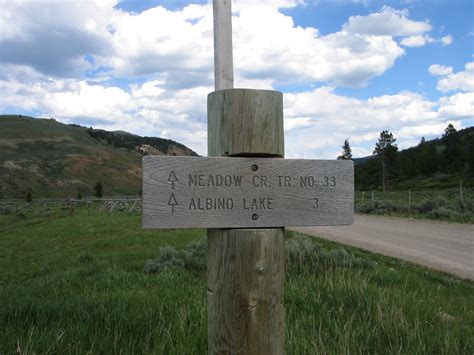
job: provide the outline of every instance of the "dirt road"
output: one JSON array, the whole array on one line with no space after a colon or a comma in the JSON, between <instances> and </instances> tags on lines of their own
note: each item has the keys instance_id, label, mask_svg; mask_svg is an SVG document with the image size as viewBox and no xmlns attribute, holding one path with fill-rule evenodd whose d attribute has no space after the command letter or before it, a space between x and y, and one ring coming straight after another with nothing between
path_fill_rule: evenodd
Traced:
<instances>
[{"instance_id":1,"label":"dirt road","mask_svg":"<svg viewBox=\"0 0 474 355\"><path fill-rule=\"evenodd\" d=\"M454 224L442 222L363 215L355 215L353 226L290 228L294 230L307 234L319 236L331 240L409 261L454 274L460 277L474 280L474 226L466 224Z\"/></svg>"}]
</instances>

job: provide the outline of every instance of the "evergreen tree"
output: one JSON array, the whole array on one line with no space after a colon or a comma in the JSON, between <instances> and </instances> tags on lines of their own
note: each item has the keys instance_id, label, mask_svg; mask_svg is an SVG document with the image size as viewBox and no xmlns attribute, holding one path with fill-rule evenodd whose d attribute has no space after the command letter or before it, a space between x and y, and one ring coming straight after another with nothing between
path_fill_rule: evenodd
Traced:
<instances>
[{"instance_id":1,"label":"evergreen tree","mask_svg":"<svg viewBox=\"0 0 474 355\"><path fill-rule=\"evenodd\" d=\"M425 175L430 175L438 172L439 168L439 163L441 159L440 155L437 150L434 142L428 142L422 145L419 149L416 158L418 169L418 173Z\"/></svg>"},{"instance_id":2,"label":"evergreen tree","mask_svg":"<svg viewBox=\"0 0 474 355\"><path fill-rule=\"evenodd\" d=\"M32 202L32 195L30 191L29 190L26 194L26 202Z\"/></svg>"},{"instance_id":3,"label":"evergreen tree","mask_svg":"<svg viewBox=\"0 0 474 355\"><path fill-rule=\"evenodd\" d=\"M474 134L471 134L467 139L467 146L466 148L467 152L466 157L467 155L468 172L473 175L474 175Z\"/></svg>"},{"instance_id":4,"label":"evergreen tree","mask_svg":"<svg viewBox=\"0 0 474 355\"><path fill-rule=\"evenodd\" d=\"M94 187L95 192L95 196L98 198L101 198L103 195L103 186L100 181L99 182L98 181Z\"/></svg>"},{"instance_id":5,"label":"evergreen tree","mask_svg":"<svg viewBox=\"0 0 474 355\"><path fill-rule=\"evenodd\" d=\"M451 123L445 128L445 132L443 135L443 140L445 144L444 154L444 165L447 172L455 172L462 171L464 166L461 144L460 138L457 131Z\"/></svg>"},{"instance_id":6,"label":"evergreen tree","mask_svg":"<svg viewBox=\"0 0 474 355\"><path fill-rule=\"evenodd\" d=\"M82 195L80 191L77 193L76 199L80 200L81 198L82 200Z\"/></svg>"},{"instance_id":7,"label":"evergreen tree","mask_svg":"<svg viewBox=\"0 0 474 355\"><path fill-rule=\"evenodd\" d=\"M426 141L426 140L424 136L422 136L420 141L419 145L421 145L427 142Z\"/></svg>"},{"instance_id":8,"label":"evergreen tree","mask_svg":"<svg viewBox=\"0 0 474 355\"><path fill-rule=\"evenodd\" d=\"M443 138L451 135L457 133L457 131L451 123L450 122L446 128L445 127L444 134L442 136Z\"/></svg>"},{"instance_id":9,"label":"evergreen tree","mask_svg":"<svg viewBox=\"0 0 474 355\"><path fill-rule=\"evenodd\" d=\"M342 147L343 150L341 155L337 157L337 160L352 160L352 154L350 145L348 139L345 139L344 144Z\"/></svg>"},{"instance_id":10,"label":"evergreen tree","mask_svg":"<svg viewBox=\"0 0 474 355\"><path fill-rule=\"evenodd\" d=\"M394 170L396 161L398 148L395 143L396 139L394 138L392 133L387 130L383 130L380 134L379 139L375 146L373 153L377 155L381 165L381 178L383 191L385 191L387 180Z\"/></svg>"}]
</instances>

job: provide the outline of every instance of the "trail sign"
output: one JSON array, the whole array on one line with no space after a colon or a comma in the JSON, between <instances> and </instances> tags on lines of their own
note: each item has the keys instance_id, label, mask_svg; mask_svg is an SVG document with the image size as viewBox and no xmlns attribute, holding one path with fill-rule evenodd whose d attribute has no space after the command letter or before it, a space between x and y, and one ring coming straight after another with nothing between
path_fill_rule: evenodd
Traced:
<instances>
[{"instance_id":1,"label":"trail sign","mask_svg":"<svg viewBox=\"0 0 474 355\"><path fill-rule=\"evenodd\" d=\"M338 225L351 224L353 220L353 162L341 160L296 160L276 158L210 158L147 156L143 159L143 227L148 228L171 228L194 227L223 228L304 226L315 225Z\"/></svg>"}]
</instances>

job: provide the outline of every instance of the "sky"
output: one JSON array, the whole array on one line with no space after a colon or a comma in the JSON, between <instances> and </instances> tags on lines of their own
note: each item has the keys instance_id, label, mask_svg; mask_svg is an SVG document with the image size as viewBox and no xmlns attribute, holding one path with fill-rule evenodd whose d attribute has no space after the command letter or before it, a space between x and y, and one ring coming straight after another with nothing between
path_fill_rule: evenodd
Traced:
<instances>
[{"instance_id":1,"label":"sky","mask_svg":"<svg viewBox=\"0 0 474 355\"><path fill-rule=\"evenodd\" d=\"M371 155L380 132L389 129L394 135L401 150L417 144L423 135L426 139L439 137L450 122L458 129L474 126L474 0L402 0L398 1L362 0L233 0L232 13L235 88L268 89L282 91L284 104L285 154L287 158L334 159L341 154L343 141L349 139L354 158ZM207 95L214 90L212 7L211 1L157 1L153 0L27 1L0 0L0 114L18 114L54 118L61 122L173 139L188 146L201 155L207 155Z\"/></svg>"}]
</instances>

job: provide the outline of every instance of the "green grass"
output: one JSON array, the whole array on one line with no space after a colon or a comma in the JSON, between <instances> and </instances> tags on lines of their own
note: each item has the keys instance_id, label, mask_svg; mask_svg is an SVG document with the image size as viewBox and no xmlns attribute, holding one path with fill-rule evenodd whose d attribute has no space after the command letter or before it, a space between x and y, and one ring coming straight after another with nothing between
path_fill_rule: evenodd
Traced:
<instances>
[{"instance_id":1,"label":"green grass","mask_svg":"<svg viewBox=\"0 0 474 355\"><path fill-rule=\"evenodd\" d=\"M148 231L140 229L140 216L118 214L90 216L78 212L74 217L54 218L22 218L0 215L0 353L113 353L200 354L207 352L207 312L205 271L176 267L163 268L159 273L144 273L146 262L160 255L160 247L167 245L183 251L193 241L205 239L205 230ZM473 283L394 259L347 247L333 243L289 233L289 260L285 293L286 321L286 353L291 354L338 353L421 353L472 354L474 350L472 336L474 329Z\"/></svg>"}]
</instances>

